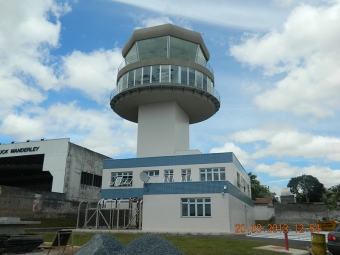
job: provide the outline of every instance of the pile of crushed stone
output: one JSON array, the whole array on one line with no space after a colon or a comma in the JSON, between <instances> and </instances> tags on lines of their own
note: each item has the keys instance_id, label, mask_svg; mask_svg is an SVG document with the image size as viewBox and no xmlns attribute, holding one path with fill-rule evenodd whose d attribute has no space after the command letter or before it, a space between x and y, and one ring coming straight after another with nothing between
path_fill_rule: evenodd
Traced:
<instances>
[{"instance_id":1,"label":"pile of crushed stone","mask_svg":"<svg viewBox=\"0 0 340 255\"><path fill-rule=\"evenodd\" d=\"M74 255L137 255L185 255L177 247L170 242L163 238L158 236L152 235L146 235L138 238L134 240L129 244L125 246L118 240L110 235L104 234L97 234L79 250Z\"/></svg>"}]
</instances>

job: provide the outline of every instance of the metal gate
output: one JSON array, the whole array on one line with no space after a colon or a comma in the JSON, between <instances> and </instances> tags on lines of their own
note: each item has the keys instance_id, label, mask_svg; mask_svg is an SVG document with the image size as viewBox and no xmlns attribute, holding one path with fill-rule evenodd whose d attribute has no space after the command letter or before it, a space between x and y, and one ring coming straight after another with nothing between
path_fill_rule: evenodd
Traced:
<instances>
[{"instance_id":1,"label":"metal gate","mask_svg":"<svg viewBox=\"0 0 340 255\"><path fill-rule=\"evenodd\" d=\"M80 202L78 209L77 228L110 229L118 229L137 228L141 229L142 223L142 211L143 199L111 199L107 200L101 199L97 203L89 202Z\"/></svg>"}]
</instances>

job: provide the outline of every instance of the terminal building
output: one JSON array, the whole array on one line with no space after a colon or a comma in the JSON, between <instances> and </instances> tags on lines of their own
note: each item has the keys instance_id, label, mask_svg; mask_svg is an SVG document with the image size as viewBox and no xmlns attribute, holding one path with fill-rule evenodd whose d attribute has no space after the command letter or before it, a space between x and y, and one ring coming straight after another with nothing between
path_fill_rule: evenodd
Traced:
<instances>
[{"instance_id":1,"label":"terminal building","mask_svg":"<svg viewBox=\"0 0 340 255\"><path fill-rule=\"evenodd\" d=\"M37 141L15 142L0 145L0 185L24 189L37 193L47 192L65 194L65 199L69 201L99 201L101 194L102 172L104 159L110 159L109 157L95 152L70 142L69 138L48 140L42 139Z\"/></svg>"},{"instance_id":2,"label":"terminal building","mask_svg":"<svg viewBox=\"0 0 340 255\"><path fill-rule=\"evenodd\" d=\"M235 232L236 224L245 224L249 227L254 221L254 206L251 196L250 178L236 157L232 152L209 154L203 154L198 150L189 150L189 125L201 122L213 116L220 109L220 97L215 88L213 69L208 63L210 55L200 33L169 24L136 30L123 48L122 53L125 60L119 67L116 87L111 94L111 107L115 113L127 120L138 123L137 158L104 160L103 168L102 199L118 199L143 198L142 228L147 231L171 232L226 233Z\"/></svg>"}]
</instances>

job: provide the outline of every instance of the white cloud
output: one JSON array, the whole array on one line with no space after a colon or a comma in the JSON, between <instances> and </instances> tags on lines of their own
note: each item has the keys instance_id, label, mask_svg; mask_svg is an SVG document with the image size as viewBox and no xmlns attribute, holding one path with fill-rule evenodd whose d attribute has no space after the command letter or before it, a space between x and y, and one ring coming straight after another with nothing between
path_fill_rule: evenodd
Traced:
<instances>
[{"instance_id":1,"label":"white cloud","mask_svg":"<svg viewBox=\"0 0 340 255\"><path fill-rule=\"evenodd\" d=\"M113 112L108 109L101 109L97 110L91 109L87 110L81 109L75 102L67 104L57 103L46 109L37 107L26 110L26 113L16 115L12 114L7 116L0 127L2 134L13 136L22 141L27 139L54 138L65 137L66 134L71 137L73 142L109 156L116 156L125 153L135 153L136 147L136 135L137 125L128 123L116 116Z\"/></svg>"},{"instance_id":2,"label":"white cloud","mask_svg":"<svg viewBox=\"0 0 340 255\"><path fill-rule=\"evenodd\" d=\"M273 30L262 36L258 34L246 36L240 45L233 45L230 49L230 54L240 61L252 67L262 67L265 75L271 75L282 73L286 76L260 95L255 96L254 103L261 109L272 111L289 111L299 115L307 114L319 117L334 116L335 110L340 104L339 100L340 94L340 50L338 46L340 42L340 2L335 0L332 4L318 7L306 5L302 5L294 9L284 25L283 31Z\"/></svg>"},{"instance_id":3,"label":"white cloud","mask_svg":"<svg viewBox=\"0 0 340 255\"><path fill-rule=\"evenodd\" d=\"M51 99L48 108L40 104L48 98L50 90L57 90L64 87L82 90L87 97L100 103L108 104L110 91L115 87L118 66L123 60L119 49L106 50L100 49L87 53L73 51L70 55L60 58L56 56L50 55L50 50L59 47L59 42L61 27L60 16L71 10L67 3L63 5L51 0L37 0L33 2L14 0L10 2L0 1L0 100L3 105L0 110L0 128L2 136L9 136L18 141L29 139L72 137L72 141L106 155L115 156L127 153L134 154L136 149L136 125L128 124L117 116L108 108L84 110L74 102L66 104L56 103Z\"/></svg>"},{"instance_id":4,"label":"white cloud","mask_svg":"<svg viewBox=\"0 0 340 255\"><path fill-rule=\"evenodd\" d=\"M246 152L239 147L237 146L233 143L225 143L222 147L214 148L213 147L210 151L210 153L232 152L233 152L239 161L243 166L248 166L253 164L253 162L251 160L251 156Z\"/></svg>"},{"instance_id":5,"label":"white cloud","mask_svg":"<svg viewBox=\"0 0 340 255\"><path fill-rule=\"evenodd\" d=\"M50 116L46 119L44 119L44 123L48 125L49 131L47 132L56 134L56 137L60 137L60 134L71 133L70 137L77 137L77 133L82 135L74 141L78 144L90 148L95 151L111 156L116 156L125 153L135 153L136 147L136 136L137 126L126 124L126 121L116 116L111 110L107 109L96 110L92 109L88 110L83 110L74 103L64 105L60 103L49 108L43 116ZM124 128L128 126L130 128Z\"/></svg>"},{"instance_id":6,"label":"white cloud","mask_svg":"<svg viewBox=\"0 0 340 255\"><path fill-rule=\"evenodd\" d=\"M42 102L46 98L40 91L35 88L30 87L24 84L19 78L11 76L7 76L1 69L0 72L0 101L2 106L0 108L0 116L2 120L6 115L10 114L15 106L21 107L25 107L28 102L35 104Z\"/></svg>"},{"instance_id":7,"label":"white cloud","mask_svg":"<svg viewBox=\"0 0 340 255\"><path fill-rule=\"evenodd\" d=\"M119 49L114 49L112 50L96 50L90 53L84 53L77 51L72 52L72 54L63 58L63 64L61 68L62 76L61 80L64 86L81 90L90 98L100 103L108 104L108 100L103 102L103 98L107 98L111 90L115 87L118 67L124 60Z\"/></svg>"},{"instance_id":8,"label":"white cloud","mask_svg":"<svg viewBox=\"0 0 340 255\"><path fill-rule=\"evenodd\" d=\"M61 25L58 19L59 16L69 11L70 7L66 4L60 5L51 0L39 0L31 2L17 0L9 1L0 1L0 61L1 69L5 70L7 75L24 79L32 79L37 85L47 89L52 88L57 82L52 68L48 65L50 61L49 49L57 47L58 43ZM48 19L52 16L56 18L55 24Z\"/></svg>"},{"instance_id":9,"label":"white cloud","mask_svg":"<svg viewBox=\"0 0 340 255\"><path fill-rule=\"evenodd\" d=\"M228 1L222 0L207 1L203 0L188 0L184 1L180 0L163 0L161 4L156 0L143 1L135 0L111 0L114 1L136 6L140 8L147 9L165 15L172 15L178 17L183 17L200 21L201 22L207 22L221 26L242 27L250 29L267 29L273 27L280 26L282 22L288 14L288 8L282 8L276 5L270 5L265 1L261 2L257 1L233 0Z\"/></svg>"},{"instance_id":10,"label":"white cloud","mask_svg":"<svg viewBox=\"0 0 340 255\"><path fill-rule=\"evenodd\" d=\"M340 139L336 137L330 137L307 134L308 133L301 133L290 131L285 132L281 132L274 135L268 140L269 144L266 148L259 150L252 155L253 159L257 159L272 156L284 157L283 156L297 157L301 156L305 158L321 158L332 161L340 161Z\"/></svg>"},{"instance_id":11,"label":"white cloud","mask_svg":"<svg viewBox=\"0 0 340 255\"><path fill-rule=\"evenodd\" d=\"M277 162L272 165L261 164L257 165L254 169L254 173L266 173L272 177L285 178L289 178L287 185L291 177L295 177L303 175L301 174L311 175L315 177L328 188L334 185L339 184L340 174L340 169L332 169L326 166L313 165L306 167L302 167L292 166L287 163L283 162Z\"/></svg>"},{"instance_id":12,"label":"white cloud","mask_svg":"<svg viewBox=\"0 0 340 255\"><path fill-rule=\"evenodd\" d=\"M4 118L1 126L0 126L2 135L3 134L10 135L10 136L15 137L21 141L24 140L34 138L41 138L44 136L45 130L43 123L39 122L27 115L20 115L10 114Z\"/></svg>"},{"instance_id":13,"label":"white cloud","mask_svg":"<svg viewBox=\"0 0 340 255\"><path fill-rule=\"evenodd\" d=\"M58 82L53 70L50 66L50 59L49 50L58 46L59 35L61 26L58 18L70 10L68 4L60 5L51 0L24 1L16 0L11 1L0 1L0 100L2 104L0 111L0 115L3 120L5 115L26 107L31 104L36 105L46 99L46 95L40 89L49 89L55 86ZM53 17L55 18L55 23L48 20ZM17 131L13 130L14 134Z\"/></svg>"},{"instance_id":14,"label":"white cloud","mask_svg":"<svg viewBox=\"0 0 340 255\"><path fill-rule=\"evenodd\" d=\"M258 146L255 152L248 157L254 160L273 156L282 157L287 156L294 157L315 158L324 159L330 161L340 161L340 138L336 137L328 136L315 135L308 133L302 133L289 126L276 123L270 123L259 129L251 129L239 131L229 135L228 138L240 143L249 143L264 142L262 147Z\"/></svg>"},{"instance_id":15,"label":"white cloud","mask_svg":"<svg viewBox=\"0 0 340 255\"><path fill-rule=\"evenodd\" d=\"M145 17L145 15L132 15L138 25L135 29L139 29L149 27L161 25L166 24L174 24L181 27L191 30L193 30L193 29L189 21L183 18L176 18L172 19L167 16L157 16L151 17L149 16Z\"/></svg>"},{"instance_id":16,"label":"white cloud","mask_svg":"<svg viewBox=\"0 0 340 255\"><path fill-rule=\"evenodd\" d=\"M287 125L276 123L272 122L274 123L265 124L263 128L259 129L250 129L239 131L229 135L228 138L235 140L237 142L243 143L247 143L259 141L270 141L271 138L275 135L281 132L282 132L290 131L295 130Z\"/></svg>"},{"instance_id":17,"label":"white cloud","mask_svg":"<svg viewBox=\"0 0 340 255\"><path fill-rule=\"evenodd\" d=\"M169 23L171 24L175 23L168 17L162 16L164 17L150 18L142 19L140 22L140 27L136 27L136 29L148 27L156 26Z\"/></svg>"}]
</instances>

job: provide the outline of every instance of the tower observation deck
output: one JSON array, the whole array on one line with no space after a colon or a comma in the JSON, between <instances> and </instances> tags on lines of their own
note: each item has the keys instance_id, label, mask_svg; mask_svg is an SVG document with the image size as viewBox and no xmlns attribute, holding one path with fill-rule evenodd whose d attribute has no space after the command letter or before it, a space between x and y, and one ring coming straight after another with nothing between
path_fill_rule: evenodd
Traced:
<instances>
[{"instance_id":1,"label":"tower observation deck","mask_svg":"<svg viewBox=\"0 0 340 255\"><path fill-rule=\"evenodd\" d=\"M137 157L143 157L173 155L177 152L189 150L189 125L206 120L216 113L220 107L220 98L214 87L214 79L213 70L208 63L210 55L200 33L195 32L169 24L135 30L122 50L122 54L125 60L119 67L117 78L117 86L112 92L110 98L110 104L113 111L123 118L138 124Z\"/></svg>"}]
</instances>

